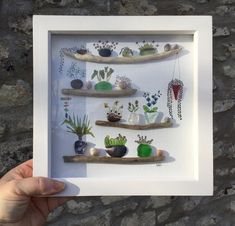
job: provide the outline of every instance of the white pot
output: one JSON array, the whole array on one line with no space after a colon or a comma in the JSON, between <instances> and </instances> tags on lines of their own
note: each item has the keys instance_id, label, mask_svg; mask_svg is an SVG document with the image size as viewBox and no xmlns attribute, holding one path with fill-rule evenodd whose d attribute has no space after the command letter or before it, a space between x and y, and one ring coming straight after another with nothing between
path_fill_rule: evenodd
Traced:
<instances>
[{"instance_id":1,"label":"white pot","mask_svg":"<svg viewBox=\"0 0 235 226\"><path fill-rule=\"evenodd\" d=\"M151 124L156 122L156 119L158 115L158 112L146 112L144 114L145 116L145 120L146 124Z\"/></svg>"},{"instance_id":2,"label":"white pot","mask_svg":"<svg viewBox=\"0 0 235 226\"><path fill-rule=\"evenodd\" d=\"M135 113L134 113L130 113L128 120L129 124L139 124L139 117L140 119L139 114Z\"/></svg>"}]
</instances>

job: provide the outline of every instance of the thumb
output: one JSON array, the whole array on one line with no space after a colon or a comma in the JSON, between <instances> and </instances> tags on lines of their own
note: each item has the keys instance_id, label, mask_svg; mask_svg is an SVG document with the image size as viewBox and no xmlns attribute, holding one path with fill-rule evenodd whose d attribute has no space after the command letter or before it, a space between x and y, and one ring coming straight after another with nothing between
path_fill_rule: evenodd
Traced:
<instances>
[{"instance_id":1,"label":"thumb","mask_svg":"<svg viewBox=\"0 0 235 226\"><path fill-rule=\"evenodd\" d=\"M16 180L14 188L14 190L17 195L36 196L44 196L54 194L64 190L65 186L66 185L62 182L54 180L48 178L40 177L31 177L33 178L28 178Z\"/></svg>"}]
</instances>

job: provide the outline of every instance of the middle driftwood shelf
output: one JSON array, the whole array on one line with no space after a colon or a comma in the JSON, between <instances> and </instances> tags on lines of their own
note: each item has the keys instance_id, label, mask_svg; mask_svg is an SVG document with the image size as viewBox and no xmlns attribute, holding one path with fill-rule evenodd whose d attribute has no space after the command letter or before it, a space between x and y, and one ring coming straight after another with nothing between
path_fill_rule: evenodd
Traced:
<instances>
[{"instance_id":1,"label":"middle driftwood shelf","mask_svg":"<svg viewBox=\"0 0 235 226\"><path fill-rule=\"evenodd\" d=\"M117 122L113 122L98 120L94 123L99 126L112 127L128 129L135 130L146 130L162 128L169 128L173 126L173 125L172 121L168 118L165 122L158 123L146 124L128 124Z\"/></svg>"},{"instance_id":2,"label":"middle driftwood shelf","mask_svg":"<svg viewBox=\"0 0 235 226\"><path fill-rule=\"evenodd\" d=\"M99 163L118 164L143 164L160 162L160 161L164 160L164 156L163 155L159 156L141 157L125 157L121 158L113 157L101 156L103 157L95 156L81 156L77 155L75 156L63 156L64 162L69 163Z\"/></svg>"},{"instance_id":3,"label":"middle driftwood shelf","mask_svg":"<svg viewBox=\"0 0 235 226\"><path fill-rule=\"evenodd\" d=\"M62 89L62 94L67 95L81 96L90 97L119 97L130 96L136 93L137 91L137 89L131 89L117 90L103 91L91 90L73 89Z\"/></svg>"}]
</instances>

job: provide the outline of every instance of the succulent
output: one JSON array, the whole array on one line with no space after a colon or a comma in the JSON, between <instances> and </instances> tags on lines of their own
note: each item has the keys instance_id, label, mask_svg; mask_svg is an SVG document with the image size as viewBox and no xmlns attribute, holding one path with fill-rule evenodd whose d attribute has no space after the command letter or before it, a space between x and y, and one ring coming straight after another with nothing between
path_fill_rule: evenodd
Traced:
<instances>
[{"instance_id":1,"label":"succulent","mask_svg":"<svg viewBox=\"0 0 235 226\"><path fill-rule=\"evenodd\" d=\"M110 137L111 136L107 135L104 140L105 146L107 148L118 146L122 146L126 144L127 140L125 136L123 136L120 134L119 133L118 137L114 138L110 138Z\"/></svg>"},{"instance_id":2,"label":"succulent","mask_svg":"<svg viewBox=\"0 0 235 226\"><path fill-rule=\"evenodd\" d=\"M79 140L82 140L82 137L86 135L92 135L90 136L94 137L94 135L91 131L92 127L90 125L90 121L88 120L88 116L85 115L83 118L83 120L77 116L75 116L74 113L72 118L70 115L64 120L62 124L66 124L66 126L68 130L67 132L76 134L79 138Z\"/></svg>"},{"instance_id":3,"label":"succulent","mask_svg":"<svg viewBox=\"0 0 235 226\"><path fill-rule=\"evenodd\" d=\"M152 113L150 112L155 112L159 109L154 105L156 105L159 98L160 98L162 94L159 89L158 92L154 94L150 94L149 92L145 92L143 96L145 99L147 103L144 105L143 106L144 111L147 112Z\"/></svg>"},{"instance_id":4,"label":"succulent","mask_svg":"<svg viewBox=\"0 0 235 226\"><path fill-rule=\"evenodd\" d=\"M128 108L129 112L136 112L139 108L139 104L138 100L134 100L136 101L133 103L129 102L128 104Z\"/></svg>"},{"instance_id":5,"label":"succulent","mask_svg":"<svg viewBox=\"0 0 235 226\"><path fill-rule=\"evenodd\" d=\"M140 136L139 134L137 135L139 140L135 140L136 143L141 144L149 144L150 145L153 141L153 139L149 140L147 140L147 136Z\"/></svg>"},{"instance_id":6,"label":"succulent","mask_svg":"<svg viewBox=\"0 0 235 226\"><path fill-rule=\"evenodd\" d=\"M98 51L102 49L110 49L111 51L115 49L116 49L116 47L118 44L118 42L103 41L99 40L98 43L94 43L93 45Z\"/></svg>"},{"instance_id":7,"label":"succulent","mask_svg":"<svg viewBox=\"0 0 235 226\"><path fill-rule=\"evenodd\" d=\"M99 82L102 81L109 81L111 78L111 76L114 71L112 68L106 67L102 70L94 70L93 74L91 75L91 79L95 79L93 78L97 77L97 79Z\"/></svg>"},{"instance_id":8,"label":"succulent","mask_svg":"<svg viewBox=\"0 0 235 226\"><path fill-rule=\"evenodd\" d=\"M141 42L137 42L135 43L139 46L139 50L141 51L147 49L153 49L157 50L157 47L160 45L156 44L155 43L154 39L152 42L146 42L144 39L141 44Z\"/></svg>"}]
</instances>

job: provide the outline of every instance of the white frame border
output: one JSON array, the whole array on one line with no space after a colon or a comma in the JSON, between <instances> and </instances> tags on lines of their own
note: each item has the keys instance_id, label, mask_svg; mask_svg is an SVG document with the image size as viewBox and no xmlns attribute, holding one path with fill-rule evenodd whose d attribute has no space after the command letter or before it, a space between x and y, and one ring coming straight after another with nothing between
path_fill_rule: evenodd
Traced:
<instances>
[{"instance_id":1,"label":"white frame border","mask_svg":"<svg viewBox=\"0 0 235 226\"><path fill-rule=\"evenodd\" d=\"M79 33L84 34L117 34L121 33L130 34L193 34L194 38L194 90L195 110L194 125L196 130L194 135L196 152L195 153L195 172L194 179L190 178L175 178L171 180L137 179L123 179L71 178L54 178L66 182L67 187L64 191L56 196L64 196L73 195L84 196L117 195L213 195L213 151L212 106L212 16L33 16L33 41L34 47L33 51L34 63L34 127L33 150L33 176L39 176L50 177L50 109L51 103L50 92L50 76L51 72L50 63L50 42L52 33L65 34Z\"/></svg>"}]
</instances>

